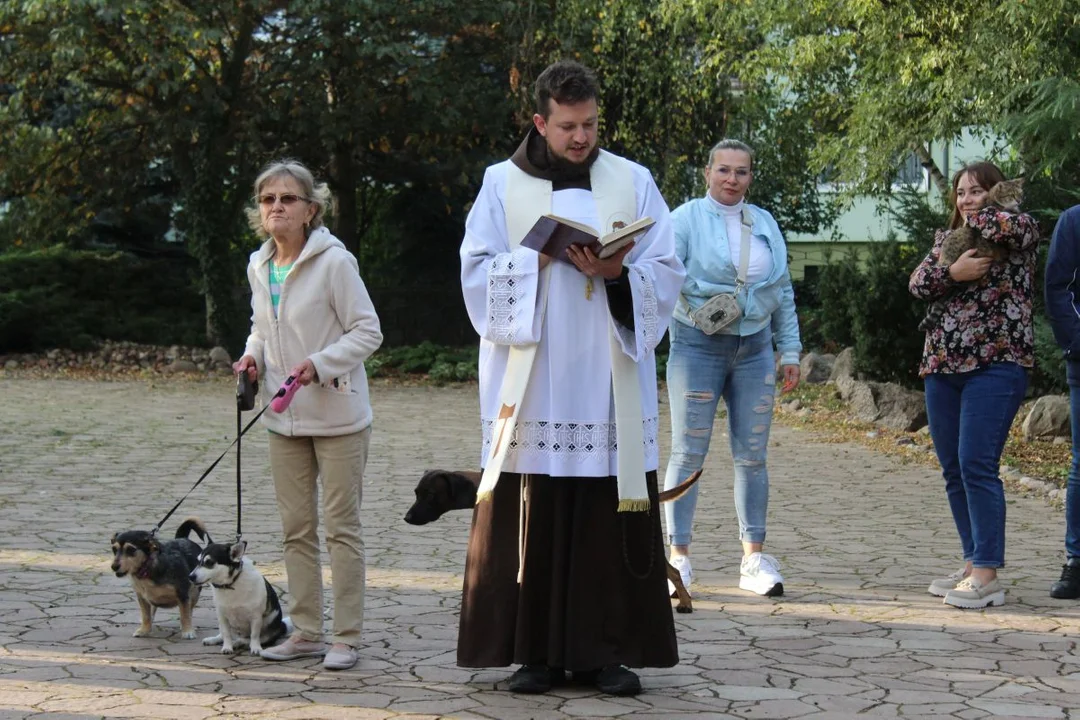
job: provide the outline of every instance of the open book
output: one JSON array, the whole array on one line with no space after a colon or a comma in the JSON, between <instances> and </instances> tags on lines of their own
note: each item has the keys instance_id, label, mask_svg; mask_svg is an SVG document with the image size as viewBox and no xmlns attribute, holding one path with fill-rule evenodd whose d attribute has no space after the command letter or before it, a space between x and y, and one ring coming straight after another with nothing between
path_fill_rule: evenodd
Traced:
<instances>
[{"instance_id":1,"label":"open book","mask_svg":"<svg viewBox=\"0 0 1080 720\"><path fill-rule=\"evenodd\" d=\"M652 227L656 221L649 217L642 218L602 236L594 229L586 225L558 216L548 214L540 217L522 241L521 245L553 258L569 262L565 251L571 245L587 247L600 259L609 257Z\"/></svg>"}]
</instances>

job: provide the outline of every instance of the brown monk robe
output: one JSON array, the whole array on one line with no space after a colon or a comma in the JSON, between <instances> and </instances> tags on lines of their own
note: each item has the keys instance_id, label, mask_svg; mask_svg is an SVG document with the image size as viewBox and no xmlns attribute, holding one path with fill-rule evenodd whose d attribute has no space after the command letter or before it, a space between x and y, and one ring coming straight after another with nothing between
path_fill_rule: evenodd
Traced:
<instances>
[{"instance_id":1,"label":"brown monk robe","mask_svg":"<svg viewBox=\"0 0 1080 720\"><path fill-rule=\"evenodd\" d=\"M651 505L650 512L614 512L617 502L615 478L573 478L529 476L525 521L523 574L520 588L517 582L519 559L519 511L521 475L504 472L495 490L493 501L481 503L475 508L467 556L458 648L458 664L467 667L507 666L513 663L546 665L573 671L586 671L619 664L634 667L672 667L679 661L670 600L667 594L666 571L655 470L646 473Z\"/></svg>"}]
</instances>

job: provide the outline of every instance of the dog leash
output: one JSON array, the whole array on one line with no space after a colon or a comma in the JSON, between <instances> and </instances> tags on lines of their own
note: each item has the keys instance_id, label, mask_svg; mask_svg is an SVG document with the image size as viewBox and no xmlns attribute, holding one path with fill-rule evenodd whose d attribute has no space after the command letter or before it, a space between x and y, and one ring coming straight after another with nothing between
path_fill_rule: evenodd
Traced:
<instances>
[{"instance_id":1,"label":"dog leash","mask_svg":"<svg viewBox=\"0 0 1080 720\"><path fill-rule=\"evenodd\" d=\"M268 402L243 428L241 414L244 409L252 409L254 405L254 399L257 389L257 381L248 381L246 372L242 372L238 374L237 391L237 437L232 442L204 472L193 485L155 526L150 533L152 538L186 499L207 477L231 449L234 445L237 446L237 538L239 541L241 528L241 509L240 440L270 407ZM282 386L271 400L283 397L289 388Z\"/></svg>"}]
</instances>

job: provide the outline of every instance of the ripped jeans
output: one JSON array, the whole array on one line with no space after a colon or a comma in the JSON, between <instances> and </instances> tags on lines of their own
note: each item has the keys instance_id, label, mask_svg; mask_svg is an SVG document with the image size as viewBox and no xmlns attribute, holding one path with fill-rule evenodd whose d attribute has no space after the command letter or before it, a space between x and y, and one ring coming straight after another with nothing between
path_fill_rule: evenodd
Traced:
<instances>
[{"instance_id":1,"label":"ripped jeans","mask_svg":"<svg viewBox=\"0 0 1080 720\"><path fill-rule=\"evenodd\" d=\"M769 484L766 464L767 448L773 412L776 376L771 329L767 327L753 335L745 337L722 334L709 335L674 320L671 325L671 346L667 369L667 377L672 429L672 448L664 484L665 490L674 487L703 466L708 451L719 399L723 396L727 410L731 450L734 462L734 499L739 522L741 541L759 543L765 540ZM665 521L671 545L690 545L693 518L697 502L699 483L678 500L664 504Z\"/></svg>"}]
</instances>

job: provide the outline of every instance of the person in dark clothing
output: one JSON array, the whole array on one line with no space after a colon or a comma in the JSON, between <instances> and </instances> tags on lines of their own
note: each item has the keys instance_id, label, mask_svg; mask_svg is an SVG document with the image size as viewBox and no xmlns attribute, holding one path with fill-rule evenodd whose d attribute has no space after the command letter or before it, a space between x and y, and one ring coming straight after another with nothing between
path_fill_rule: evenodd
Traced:
<instances>
[{"instance_id":1,"label":"person in dark clothing","mask_svg":"<svg viewBox=\"0 0 1080 720\"><path fill-rule=\"evenodd\" d=\"M1072 420L1072 461L1067 481L1065 550L1066 560L1060 579L1052 585L1050 597L1065 599L1080 599L1080 420L1080 310L1077 295L1077 284L1080 277L1080 204L1064 212L1059 218L1052 237L1045 272L1045 295L1046 309L1056 341L1064 352L1070 396L1070 413Z\"/></svg>"}]
</instances>

